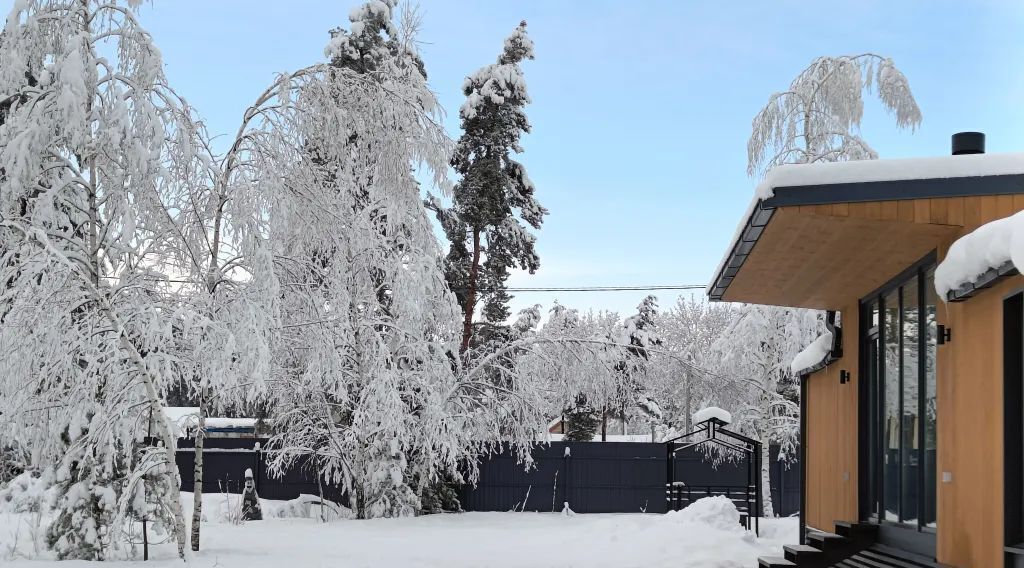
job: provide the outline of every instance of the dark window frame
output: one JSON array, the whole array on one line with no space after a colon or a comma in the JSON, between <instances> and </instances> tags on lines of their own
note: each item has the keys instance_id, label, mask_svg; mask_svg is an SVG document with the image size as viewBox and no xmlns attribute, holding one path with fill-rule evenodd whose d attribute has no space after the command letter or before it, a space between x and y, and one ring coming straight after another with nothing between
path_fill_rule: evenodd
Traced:
<instances>
[{"instance_id":1,"label":"dark window frame","mask_svg":"<svg viewBox=\"0 0 1024 568\"><path fill-rule=\"evenodd\" d=\"M860 407L858 413L861 424L868 424L873 419L878 422L873 441L870 427L859 427L859 463L862 471L874 470L876 480L875 495L870 495L868 476L859 476L859 508L861 520L879 524L884 538L888 534L891 539L919 543L915 548L922 553L934 553L935 527L930 527L924 522L928 508L926 478L926 428L925 421L927 378L927 343L929 332L926 315L927 305L927 276L937 265L937 252L933 250L860 300L858 306L860 326L859 340L860 382ZM903 399L903 294L899 291L916 278L918 310L918 427L916 436L918 465L917 479L918 487L916 524L885 520L885 478L881 456L886 450L886 429L884 424L886 359L885 354L886 328L886 295L896 291L898 318L900 372L899 397L899 434L902 454L904 424ZM867 379L870 365L877 365L876 401L871 400L871 387ZM869 361L868 342L878 340L877 362ZM903 473L898 468L899 502L898 514L902 514L902 496ZM871 326L871 307L877 305L879 312L878 328ZM871 448L868 444L874 445L878 458L870 463ZM872 412L872 404L878 404L878 411Z\"/></svg>"},{"instance_id":2,"label":"dark window frame","mask_svg":"<svg viewBox=\"0 0 1024 568\"><path fill-rule=\"evenodd\" d=\"M1024 445L1024 293L1019 288L1003 297L1003 370L1004 438L1004 539L1005 561L1007 566L1017 565L1024 554L1024 457L1021 452Z\"/></svg>"}]
</instances>

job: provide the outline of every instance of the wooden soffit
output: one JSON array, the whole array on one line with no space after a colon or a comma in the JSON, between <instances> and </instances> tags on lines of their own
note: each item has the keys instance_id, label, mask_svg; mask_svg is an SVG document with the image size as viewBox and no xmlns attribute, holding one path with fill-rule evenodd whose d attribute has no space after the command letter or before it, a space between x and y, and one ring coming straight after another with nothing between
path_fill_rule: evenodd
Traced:
<instances>
[{"instance_id":1,"label":"wooden soffit","mask_svg":"<svg viewBox=\"0 0 1024 568\"><path fill-rule=\"evenodd\" d=\"M833 215L830 209L800 207L779 207L722 297L726 301L822 309L837 309L859 299L882 285L946 241L955 237L962 229L961 225Z\"/></svg>"}]
</instances>

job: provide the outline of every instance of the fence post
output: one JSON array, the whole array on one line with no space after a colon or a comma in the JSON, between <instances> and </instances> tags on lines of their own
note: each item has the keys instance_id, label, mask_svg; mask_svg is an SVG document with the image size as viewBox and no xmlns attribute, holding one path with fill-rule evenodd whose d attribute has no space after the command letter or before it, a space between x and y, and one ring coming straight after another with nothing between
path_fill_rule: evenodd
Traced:
<instances>
[{"instance_id":1,"label":"fence post","mask_svg":"<svg viewBox=\"0 0 1024 568\"><path fill-rule=\"evenodd\" d=\"M674 499L676 499L674 481L674 442L666 442L666 503L667 510L676 510Z\"/></svg>"},{"instance_id":2,"label":"fence post","mask_svg":"<svg viewBox=\"0 0 1024 568\"><path fill-rule=\"evenodd\" d=\"M260 441L256 441L254 445L255 455L254 478L255 489L258 495L261 491L260 484L260 480L263 474L263 469L262 446Z\"/></svg>"},{"instance_id":3,"label":"fence post","mask_svg":"<svg viewBox=\"0 0 1024 568\"><path fill-rule=\"evenodd\" d=\"M571 457L571 447L569 442L565 442L565 447L563 450L563 458L565 474L563 482L563 511L566 503L567 505L570 499L570 495L571 465L570 467L571 462L569 458Z\"/></svg>"},{"instance_id":4,"label":"fence post","mask_svg":"<svg viewBox=\"0 0 1024 568\"><path fill-rule=\"evenodd\" d=\"M783 516L787 515L785 505L786 501L785 496L785 468L779 460L774 460L773 463L777 465L779 474L778 477L778 484L779 502L777 508L773 502L773 508L778 511L776 515Z\"/></svg>"}]
</instances>

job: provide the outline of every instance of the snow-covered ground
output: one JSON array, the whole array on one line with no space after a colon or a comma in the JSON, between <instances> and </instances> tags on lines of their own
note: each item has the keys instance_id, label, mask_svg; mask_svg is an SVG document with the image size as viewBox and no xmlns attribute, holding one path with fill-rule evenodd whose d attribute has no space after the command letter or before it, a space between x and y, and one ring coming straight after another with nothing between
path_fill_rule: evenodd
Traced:
<instances>
[{"instance_id":1,"label":"snow-covered ground","mask_svg":"<svg viewBox=\"0 0 1024 568\"><path fill-rule=\"evenodd\" d=\"M309 518L276 518L237 525L226 521L228 509L221 494L204 499L210 521L203 525L203 549L189 558L189 566L233 568L378 567L582 567L589 568L612 567L755 567L758 555L780 555L782 545L797 540L796 518L763 520L760 540L736 524L735 509L721 499L712 499L675 514L599 514L564 516L558 513L468 513L367 521L341 520L325 523ZM84 562L49 562L24 558L33 548L30 535L31 514L0 513L0 564L11 567L84 566ZM172 545L160 545L146 566L163 567L179 566ZM266 513L283 514L281 502L263 502ZM135 562L107 562L113 566L140 565ZM190 504L190 495L183 494L183 502ZM293 514L302 513L289 505Z\"/></svg>"}]
</instances>

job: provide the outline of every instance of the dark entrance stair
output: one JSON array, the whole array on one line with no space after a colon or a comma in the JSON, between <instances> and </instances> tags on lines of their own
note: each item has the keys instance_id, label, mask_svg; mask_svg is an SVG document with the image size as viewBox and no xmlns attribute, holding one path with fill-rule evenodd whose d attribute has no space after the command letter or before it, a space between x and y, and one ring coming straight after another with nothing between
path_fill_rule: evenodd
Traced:
<instances>
[{"instance_id":1,"label":"dark entrance stair","mask_svg":"<svg viewBox=\"0 0 1024 568\"><path fill-rule=\"evenodd\" d=\"M944 568L943 566L925 558L877 543L877 525L862 523L836 522L836 533L814 531L807 534L805 545L790 545L784 546L784 556L759 558L758 563L761 568L778 568L787 567L810 568Z\"/></svg>"}]
</instances>

